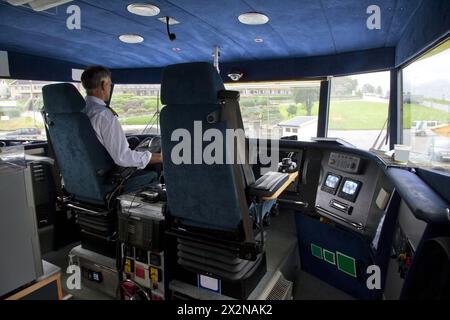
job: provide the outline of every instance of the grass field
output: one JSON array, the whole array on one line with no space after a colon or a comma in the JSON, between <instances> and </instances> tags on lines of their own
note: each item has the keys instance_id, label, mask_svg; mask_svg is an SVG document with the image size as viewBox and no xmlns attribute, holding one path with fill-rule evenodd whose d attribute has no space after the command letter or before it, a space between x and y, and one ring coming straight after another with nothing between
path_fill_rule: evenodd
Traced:
<instances>
[{"instance_id":1,"label":"grass field","mask_svg":"<svg viewBox=\"0 0 450 320\"><path fill-rule=\"evenodd\" d=\"M330 104L329 129L334 130L358 130L381 129L386 121L388 112L388 103L363 101L331 101Z\"/></svg>"},{"instance_id":2,"label":"grass field","mask_svg":"<svg viewBox=\"0 0 450 320\"><path fill-rule=\"evenodd\" d=\"M123 125L147 125L150 121L152 117L151 115L143 115L139 116L134 116L126 118L119 118L120 123Z\"/></svg>"},{"instance_id":3,"label":"grass field","mask_svg":"<svg viewBox=\"0 0 450 320\"><path fill-rule=\"evenodd\" d=\"M332 101L330 104L330 113L329 128L333 130L358 130L381 129L386 121L388 112L388 104L380 102L356 101ZM450 121L450 113L415 104L405 104L403 107L403 118L404 128L409 129L412 121L431 120L435 120L445 122Z\"/></svg>"},{"instance_id":4,"label":"grass field","mask_svg":"<svg viewBox=\"0 0 450 320\"><path fill-rule=\"evenodd\" d=\"M437 120L443 122L450 122L450 113L443 111L430 108L419 105L413 104L405 104L403 108L403 119L404 123L410 125L411 121L424 120L430 120L434 121Z\"/></svg>"},{"instance_id":5,"label":"grass field","mask_svg":"<svg viewBox=\"0 0 450 320\"><path fill-rule=\"evenodd\" d=\"M426 98L423 100L436 103L440 104L449 105L450 107L450 101L442 99L434 99L430 98Z\"/></svg>"},{"instance_id":6,"label":"grass field","mask_svg":"<svg viewBox=\"0 0 450 320\"><path fill-rule=\"evenodd\" d=\"M12 118L14 119L0 121L0 131L13 131L20 128L27 128L34 127L33 117L21 117L19 118ZM36 126L39 127L39 125Z\"/></svg>"}]
</instances>

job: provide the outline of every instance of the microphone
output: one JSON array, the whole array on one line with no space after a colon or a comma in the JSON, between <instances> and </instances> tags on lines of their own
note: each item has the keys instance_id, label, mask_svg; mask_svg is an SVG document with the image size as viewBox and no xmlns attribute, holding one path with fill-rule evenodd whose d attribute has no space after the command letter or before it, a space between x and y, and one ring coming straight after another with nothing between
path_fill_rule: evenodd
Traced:
<instances>
[{"instance_id":1,"label":"microphone","mask_svg":"<svg viewBox=\"0 0 450 320\"><path fill-rule=\"evenodd\" d=\"M175 34L170 32L169 26L169 22L170 18L169 16L166 16L166 23L167 31L170 41L174 41L176 39L176 35Z\"/></svg>"}]
</instances>

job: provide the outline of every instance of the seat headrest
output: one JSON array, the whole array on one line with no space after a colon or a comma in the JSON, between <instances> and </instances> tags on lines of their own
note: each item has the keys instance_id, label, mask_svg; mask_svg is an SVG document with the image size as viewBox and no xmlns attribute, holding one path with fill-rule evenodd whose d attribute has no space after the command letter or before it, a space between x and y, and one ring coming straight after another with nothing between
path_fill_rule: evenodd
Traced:
<instances>
[{"instance_id":1,"label":"seat headrest","mask_svg":"<svg viewBox=\"0 0 450 320\"><path fill-rule=\"evenodd\" d=\"M205 62L199 62L195 63L188 63L172 65L168 66L163 70L161 86L161 102L166 105L175 104L209 104L218 103L218 93L225 88L222 79L212 64Z\"/></svg>"},{"instance_id":2,"label":"seat headrest","mask_svg":"<svg viewBox=\"0 0 450 320\"><path fill-rule=\"evenodd\" d=\"M57 84L46 85L42 88L43 96L44 108L45 112L51 114L70 113L81 112L85 107L85 101L75 86L69 83L61 83Z\"/></svg>"}]
</instances>

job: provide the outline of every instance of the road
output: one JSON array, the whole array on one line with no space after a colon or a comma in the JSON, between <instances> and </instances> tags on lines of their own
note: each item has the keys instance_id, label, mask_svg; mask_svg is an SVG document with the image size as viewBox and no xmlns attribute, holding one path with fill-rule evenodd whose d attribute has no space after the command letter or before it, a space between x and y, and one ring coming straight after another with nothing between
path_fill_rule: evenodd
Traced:
<instances>
[{"instance_id":1,"label":"road","mask_svg":"<svg viewBox=\"0 0 450 320\"><path fill-rule=\"evenodd\" d=\"M428 107L438 110L439 110L450 113L450 105L441 104L429 101L423 101L421 104Z\"/></svg>"}]
</instances>

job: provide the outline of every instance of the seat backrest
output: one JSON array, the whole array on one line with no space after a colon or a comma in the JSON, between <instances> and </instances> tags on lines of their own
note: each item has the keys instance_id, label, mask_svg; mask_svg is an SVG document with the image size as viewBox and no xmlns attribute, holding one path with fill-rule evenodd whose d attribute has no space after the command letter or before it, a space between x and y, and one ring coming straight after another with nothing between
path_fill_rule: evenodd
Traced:
<instances>
[{"instance_id":1,"label":"seat backrest","mask_svg":"<svg viewBox=\"0 0 450 320\"><path fill-rule=\"evenodd\" d=\"M208 121L208 116L221 112L219 93L225 90L221 77L210 63L186 63L166 67L163 72L161 87L161 96L162 102L165 106L161 112L161 129L163 160L168 202L171 215L181 220L183 224L225 231L234 231L239 230L242 220L242 200L246 203L245 192L239 192L239 184L244 181L242 170L241 177L236 177L235 165L229 164L206 164L202 156L210 142L202 142L202 137L206 130L213 129L218 130L225 137L227 129L234 129L237 121ZM179 164L173 157L181 156L191 162ZM185 150L180 152L181 144L190 148L188 155ZM189 140L177 135L184 132L190 135ZM227 154L226 143L222 149L223 155Z\"/></svg>"},{"instance_id":2,"label":"seat backrest","mask_svg":"<svg viewBox=\"0 0 450 320\"><path fill-rule=\"evenodd\" d=\"M108 173L116 166L107 151L99 141L87 115L83 112L85 108L85 101L74 85L66 83L47 85L43 87L44 110L48 127L48 131L63 179L66 190L77 200L95 204L104 204L106 194L112 190L114 186L108 180Z\"/></svg>"}]
</instances>

